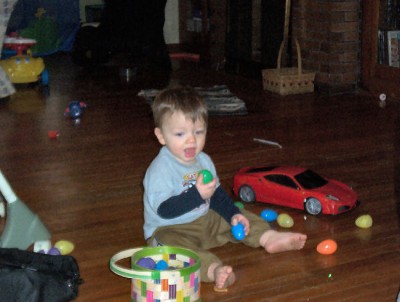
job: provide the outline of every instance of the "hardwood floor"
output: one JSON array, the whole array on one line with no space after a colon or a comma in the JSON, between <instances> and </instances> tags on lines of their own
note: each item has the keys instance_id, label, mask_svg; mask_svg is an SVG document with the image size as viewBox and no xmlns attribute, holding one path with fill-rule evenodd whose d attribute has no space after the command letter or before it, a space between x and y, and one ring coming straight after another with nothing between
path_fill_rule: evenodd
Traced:
<instances>
[{"instance_id":1,"label":"hardwood floor","mask_svg":"<svg viewBox=\"0 0 400 302\"><path fill-rule=\"evenodd\" d=\"M126 80L115 66L108 66L89 73L73 65L66 54L44 58L50 73L50 95L45 98L37 88L20 87L11 100L0 104L0 167L18 196L41 218L52 234L52 243L65 238L76 245L72 255L78 260L83 280L77 301L129 301L130 281L114 274L109 270L109 261L112 255L124 249L143 246L142 181L146 169L160 148L154 136L150 107L137 93L142 89L165 87L170 81L198 86L226 84L235 94L246 102L249 114L245 116L211 116L206 151L214 159L223 188L231 194L233 174L241 167L260 164L304 166L351 185L359 195L362 204L351 212L335 216L312 217L301 211L258 203L244 206L257 214L267 207L290 214L296 222L291 230L307 233L308 240L303 250L270 255L261 250L231 244L214 250L224 262L233 266L237 275L237 282L224 294L214 292L211 284L202 283L202 301L395 301L400 285L400 215L399 194L400 114L398 101L389 101L384 109L379 107L377 98L366 93L333 97L310 95L279 97L263 91L261 81L190 66L182 66L171 75L141 74ZM71 100L85 101L88 107L79 125L64 117L64 111ZM328 237L338 242L338 251L329 257L316 253L317 244ZM375 222L370 229L358 229L353 222L360 214L370 214ZM253 137L280 142L282 149L254 142ZM48 130L59 130L59 139L49 139ZM275 222L271 227L284 231ZM6 219L0 219L2 228Z\"/></svg>"}]
</instances>

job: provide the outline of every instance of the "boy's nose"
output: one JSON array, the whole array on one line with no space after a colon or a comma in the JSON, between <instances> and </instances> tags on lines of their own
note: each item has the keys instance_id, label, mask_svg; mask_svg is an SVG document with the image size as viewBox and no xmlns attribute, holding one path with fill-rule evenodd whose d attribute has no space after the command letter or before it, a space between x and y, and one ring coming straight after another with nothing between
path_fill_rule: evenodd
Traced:
<instances>
[{"instance_id":1,"label":"boy's nose","mask_svg":"<svg viewBox=\"0 0 400 302\"><path fill-rule=\"evenodd\" d=\"M189 134L187 140L189 142L195 142L196 139L194 134Z\"/></svg>"}]
</instances>

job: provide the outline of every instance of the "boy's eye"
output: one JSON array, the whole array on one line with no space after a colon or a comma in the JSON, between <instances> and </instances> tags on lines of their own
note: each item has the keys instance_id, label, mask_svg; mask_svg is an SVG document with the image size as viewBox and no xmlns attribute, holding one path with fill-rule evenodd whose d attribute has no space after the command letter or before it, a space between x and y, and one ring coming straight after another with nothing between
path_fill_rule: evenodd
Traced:
<instances>
[{"instance_id":1,"label":"boy's eye","mask_svg":"<svg viewBox=\"0 0 400 302\"><path fill-rule=\"evenodd\" d=\"M181 137L185 134L182 132L179 132L175 133L175 136Z\"/></svg>"},{"instance_id":2,"label":"boy's eye","mask_svg":"<svg viewBox=\"0 0 400 302\"><path fill-rule=\"evenodd\" d=\"M201 135L204 134L205 131L203 130L197 130L196 133L197 135Z\"/></svg>"}]
</instances>

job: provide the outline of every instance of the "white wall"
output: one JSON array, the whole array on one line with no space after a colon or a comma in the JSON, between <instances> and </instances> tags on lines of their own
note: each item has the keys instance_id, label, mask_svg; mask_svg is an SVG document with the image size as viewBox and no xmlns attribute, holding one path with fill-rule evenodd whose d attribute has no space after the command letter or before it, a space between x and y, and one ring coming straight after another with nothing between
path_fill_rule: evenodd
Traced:
<instances>
[{"instance_id":1,"label":"white wall","mask_svg":"<svg viewBox=\"0 0 400 302\"><path fill-rule=\"evenodd\" d=\"M178 44L180 40L179 33L179 11L178 0L167 0L165 11L165 15L164 36L167 44ZM84 22L86 21L85 10L85 5L95 5L105 3L101 0L80 0L80 13L81 21Z\"/></svg>"},{"instance_id":2,"label":"white wall","mask_svg":"<svg viewBox=\"0 0 400 302\"><path fill-rule=\"evenodd\" d=\"M165 38L166 44L178 44L180 40L179 33L179 11L178 0L168 0L166 5L165 12L164 36Z\"/></svg>"}]
</instances>

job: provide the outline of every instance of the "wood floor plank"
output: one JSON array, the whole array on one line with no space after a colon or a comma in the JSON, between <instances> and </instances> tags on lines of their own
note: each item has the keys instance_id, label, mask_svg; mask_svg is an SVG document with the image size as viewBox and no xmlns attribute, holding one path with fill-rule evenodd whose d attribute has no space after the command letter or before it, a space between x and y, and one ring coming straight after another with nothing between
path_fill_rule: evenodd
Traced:
<instances>
[{"instance_id":1,"label":"wood floor plank","mask_svg":"<svg viewBox=\"0 0 400 302\"><path fill-rule=\"evenodd\" d=\"M307 233L308 240L303 250L271 255L262 250L231 244L214 250L224 262L233 266L238 280L225 294L215 293L211 284L201 284L202 301L394 301L400 287L400 210L399 195L400 113L398 101L389 101L385 108L380 108L377 99L363 91L355 94L329 97L313 94L282 97L263 91L261 81L187 64L170 74L140 74L127 81L120 76L118 66L111 65L88 71L72 64L68 55L58 54L44 59L50 74L50 94L47 98L36 88L21 86L9 102L0 103L0 167L19 197L42 219L52 234L52 243L62 239L71 241L76 245L72 255L77 258L84 280L77 301L129 301L130 280L115 275L109 270L108 263L112 255L123 249L143 246L143 175L160 148L153 134L153 124L149 104L137 95L140 90L154 88L161 89L171 82L203 87L225 84L246 103L249 114L244 116L211 116L205 151L214 159L223 188L236 200L231 191L234 173L241 167L260 164L277 165L297 165L311 168L323 175L340 180L352 186L359 196L361 205L353 211L336 216L311 217L302 211L258 203L244 206L258 215L266 207L292 215L295 223L291 230ZM71 100L85 101L87 108L78 125L63 114ZM329 237L338 242L338 251L329 257L316 253L316 245ZM370 214L375 222L371 229L358 229L353 222L360 214ZM282 149L254 142L254 138L272 140L282 145ZM57 130L60 134L56 140L47 136L48 130ZM4 226L6 219L0 219L0 231ZM283 231L275 222L270 227Z\"/></svg>"}]
</instances>

